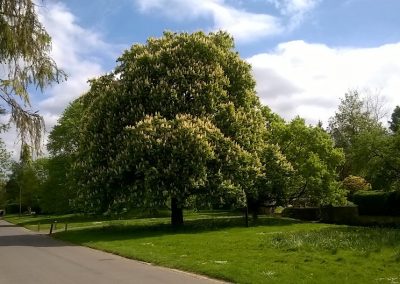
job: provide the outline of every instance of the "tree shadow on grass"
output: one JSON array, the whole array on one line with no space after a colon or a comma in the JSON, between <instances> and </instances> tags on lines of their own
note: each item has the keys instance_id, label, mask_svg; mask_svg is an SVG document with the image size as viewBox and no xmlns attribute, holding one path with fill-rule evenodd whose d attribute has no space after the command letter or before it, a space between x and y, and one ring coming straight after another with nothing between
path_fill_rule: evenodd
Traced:
<instances>
[{"instance_id":1,"label":"tree shadow on grass","mask_svg":"<svg viewBox=\"0 0 400 284\"><path fill-rule=\"evenodd\" d=\"M50 224L56 221L59 223L76 223L101 221L105 221L118 220L117 218L108 218L101 215L97 215L71 214L72 215L68 215L58 216L60 215L40 216L40 215L32 218L28 220L21 220L15 219L17 225L23 226L36 225L39 223L42 224Z\"/></svg>"},{"instance_id":2,"label":"tree shadow on grass","mask_svg":"<svg viewBox=\"0 0 400 284\"><path fill-rule=\"evenodd\" d=\"M171 211L161 210L154 213L144 212L140 213L135 210L134 215L130 214L113 215L109 216L90 214L81 214L59 215L38 215L27 220L21 220L15 219L13 222L20 226L25 226L41 224L50 224L56 221L59 223L65 223L72 224L90 222L105 222L137 220L143 220L147 219L160 220L164 219L169 220ZM227 211L209 210L205 211L192 212L192 211L185 212L188 222L192 219L199 219L234 218L242 218L244 217L235 211Z\"/></svg>"},{"instance_id":3,"label":"tree shadow on grass","mask_svg":"<svg viewBox=\"0 0 400 284\"><path fill-rule=\"evenodd\" d=\"M243 217L238 216L236 217L212 218L197 219L191 220L186 220L184 225L179 227L172 227L169 223L147 224L117 225L111 225L98 228L92 228L73 230L69 232L61 232L56 234L56 237L74 242L81 243L101 241L110 241L132 239L138 239L152 237L158 237L166 235L191 234L214 232L234 228L241 228L246 229ZM256 221L250 221L250 227L267 226L289 226L295 224L303 223L294 219L274 218L261 218Z\"/></svg>"}]
</instances>

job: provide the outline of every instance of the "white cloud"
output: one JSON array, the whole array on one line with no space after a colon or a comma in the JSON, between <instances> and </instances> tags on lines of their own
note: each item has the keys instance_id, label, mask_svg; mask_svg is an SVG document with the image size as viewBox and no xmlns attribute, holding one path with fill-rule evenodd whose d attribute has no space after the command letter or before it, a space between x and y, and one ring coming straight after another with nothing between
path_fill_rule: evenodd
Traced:
<instances>
[{"instance_id":1,"label":"white cloud","mask_svg":"<svg viewBox=\"0 0 400 284\"><path fill-rule=\"evenodd\" d=\"M252 41L261 37L272 35L282 32L283 27L280 26L278 19L272 16L264 14L256 14L238 10L231 7L225 7L217 4L213 4L212 7L213 16L215 25L214 29L220 29L229 31L234 37L236 39L243 42Z\"/></svg>"},{"instance_id":2,"label":"white cloud","mask_svg":"<svg viewBox=\"0 0 400 284\"><path fill-rule=\"evenodd\" d=\"M88 85L87 80L97 76L105 72L102 66L102 61L104 57L116 58L116 48L103 41L98 33L83 28L77 24L75 17L62 3L49 3L49 5L39 10L39 18L52 38L52 50L51 55L60 68L64 70L68 75L68 80L49 89L46 93L51 95L39 103L39 109L43 115L52 116L60 114L69 102L83 93L88 89Z\"/></svg>"},{"instance_id":3,"label":"white cloud","mask_svg":"<svg viewBox=\"0 0 400 284\"><path fill-rule=\"evenodd\" d=\"M274 51L253 56L247 60L253 65L253 70L257 83L257 90L262 102L268 105L276 112L289 119L297 115L304 117L310 123L315 123L319 120L326 122L334 113L341 97L350 89L362 89L379 90L381 95L386 98L391 112L395 105L400 105L400 98L398 94L400 87L400 43L389 44L373 48L333 48L320 44L311 44L300 40L279 44Z\"/></svg>"},{"instance_id":4,"label":"white cloud","mask_svg":"<svg viewBox=\"0 0 400 284\"><path fill-rule=\"evenodd\" d=\"M305 15L313 9L321 0L265 0L265 4L273 5L278 10L280 15L274 15L263 13L254 13L243 10L230 5L223 0L204 0L200 1L196 0L135 0L141 12L150 12L157 11L175 20L184 20L211 17L213 22L212 30L225 30L232 34L237 41L242 42L248 42L258 40L264 37L280 34L286 31L290 31L297 27L304 19Z\"/></svg>"},{"instance_id":5,"label":"white cloud","mask_svg":"<svg viewBox=\"0 0 400 284\"><path fill-rule=\"evenodd\" d=\"M174 19L178 19L183 20L187 19L211 17L213 21L213 25L212 30L217 30L221 29L229 32L234 36L237 41L244 42L252 41L263 37L277 34L283 31L284 27L282 27L279 18L271 15L258 13L252 13L241 10L227 4L222 0L204 0L200 1L194 0L135 0L139 8L143 12L148 12L156 10Z\"/></svg>"},{"instance_id":6,"label":"white cloud","mask_svg":"<svg viewBox=\"0 0 400 284\"><path fill-rule=\"evenodd\" d=\"M275 6L280 12L284 16L288 17L288 21L287 30L291 30L297 27L304 19L305 15L315 8L322 0L266 0Z\"/></svg>"},{"instance_id":7,"label":"white cloud","mask_svg":"<svg viewBox=\"0 0 400 284\"><path fill-rule=\"evenodd\" d=\"M274 4L276 8L280 10L282 14L287 15L293 15L297 13L301 13L302 14L307 12L313 9L321 0L267 0L267 2Z\"/></svg>"}]
</instances>

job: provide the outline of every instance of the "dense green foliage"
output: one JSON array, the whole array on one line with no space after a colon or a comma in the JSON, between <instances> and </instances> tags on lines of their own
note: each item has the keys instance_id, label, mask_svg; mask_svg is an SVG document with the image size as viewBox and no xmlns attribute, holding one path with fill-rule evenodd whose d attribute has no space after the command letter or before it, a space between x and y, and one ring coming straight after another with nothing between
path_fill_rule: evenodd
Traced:
<instances>
[{"instance_id":1,"label":"dense green foliage","mask_svg":"<svg viewBox=\"0 0 400 284\"><path fill-rule=\"evenodd\" d=\"M75 153L78 147L78 143L81 124L81 120L84 110L84 104L82 98L78 98L68 105L55 125L49 135L48 140L47 148L52 156L60 156L69 157Z\"/></svg>"},{"instance_id":2,"label":"dense green foliage","mask_svg":"<svg viewBox=\"0 0 400 284\"><path fill-rule=\"evenodd\" d=\"M40 199L39 203L40 211L43 213L67 213L73 211L74 197L75 199L74 191L69 187L68 176L70 162L66 156L55 156L45 160L44 172L46 177L40 184L39 192L38 192Z\"/></svg>"},{"instance_id":3,"label":"dense green foliage","mask_svg":"<svg viewBox=\"0 0 400 284\"><path fill-rule=\"evenodd\" d=\"M293 202L299 205L309 205L307 206L326 204L341 204L345 203L345 193L336 181L338 168L343 163L344 159L341 149L335 148L331 137L321 128L317 126L307 126L304 120L298 117L287 123L278 119L273 120L269 123L270 131L268 141L273 144L279 145L282 154L292 167L292 171L289 175L289 180L283 197L289 202ZM280 177L280 182L284 181L284 177Z\"/></svg>"},{"instance_id":4,"label":"dense green foliage","mask_svg":"<svg viewBox=\"0 0 400 284\"><path fill-rule=\"evenodd\" d=\"M51 155L48 159L46 171L47 171L47 177L41 189L41 208L43 212L50 213L64 213L76 210L75 204L77 191L73 183L73 176L72 163L78 147L78 143L81 124L81 118L84 110L82 98L78 98L67 107L58 121L50 133L47 146L48 151Z\"/></svg>"}]
</instances>

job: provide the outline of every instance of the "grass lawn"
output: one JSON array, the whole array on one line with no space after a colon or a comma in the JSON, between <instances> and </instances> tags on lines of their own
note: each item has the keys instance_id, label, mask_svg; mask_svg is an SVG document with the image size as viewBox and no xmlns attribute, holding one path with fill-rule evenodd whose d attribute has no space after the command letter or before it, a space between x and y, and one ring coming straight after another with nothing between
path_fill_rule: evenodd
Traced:
<instances>
[{"instance_id":1,"label":"grass lawn","mask_svg":"<svg viewBox=\"0 0 400 284\"><path fill-rule=\"evenodd\" d=\"M262 218L248 228L243 227L243 218L217 213L185 214L185 227L173 230L169 225L169 218L140 218L125 220L99 219L70 215L47 218L43 217L6 217L9 221L20 224L35 230L39 221L43 230L48 229L50 220L58 220L60 231L54 235L60 239L160 265L198 273L238 283L332 283L340 281L342 283L400 283L400 229L369 228L298 222L290 219L270 218ZM68 222L68 232L63 232L63 222Z\"/></svg>"}]
</instances>

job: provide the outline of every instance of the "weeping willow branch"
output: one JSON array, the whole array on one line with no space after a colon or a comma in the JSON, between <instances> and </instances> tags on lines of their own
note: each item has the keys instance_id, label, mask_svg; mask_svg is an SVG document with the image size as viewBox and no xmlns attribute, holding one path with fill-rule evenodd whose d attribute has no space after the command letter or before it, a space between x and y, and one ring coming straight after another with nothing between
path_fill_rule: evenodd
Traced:
<instances>
[{"instance_id":1,"label":"weeping willow branch","mask_svg":"<svg viewBox=\"0 0 400 284\"><path fill-rule=\"evenodd\" d=\"M10 122L16 126L18 133L19 138L24 146L24 144L29 144L32 148L35 154L37 155L41 154L41 148L43 135L45 127L44 119L36 112L32 112L23 108L12 98L4 94L0 93L0 97L6 102L11 109L11 115Z\"/></svg>"},{"instance_id":2,"label":"weeping willow branch","mask_svg":"<svg viewBox=\"0 0 400 284\"><path fill-rule=\"evenodd\" d=\"M34 153L39 154L41 151L41 142L44 131L44 122L43 117L36 112L30 110L30 103L29 88L33 87L41 91L47 86L55 82L58 83L66 79L66 74L61 70L59 70L56 64L49 54L51 50L51 38L38 19L35 9L36 6L32 0L0 0L0 65L4 66L5 73L0 75L0 98L7 104L4 108L10 110L11 114L10 122L16 126L22 145L28 143L32 148Z\"/></svg>"}]
</instances>

